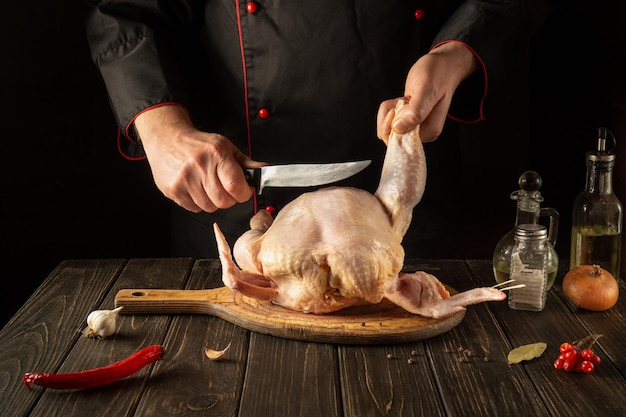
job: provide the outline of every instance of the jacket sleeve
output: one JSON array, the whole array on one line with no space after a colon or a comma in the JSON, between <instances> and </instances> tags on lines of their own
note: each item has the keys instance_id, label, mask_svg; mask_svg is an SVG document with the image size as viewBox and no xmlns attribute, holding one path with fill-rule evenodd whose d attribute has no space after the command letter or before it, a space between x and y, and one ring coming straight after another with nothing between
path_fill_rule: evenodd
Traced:
<instances>
[{"instance_id":1,"label":"jacket sleeve","mask_svg":"<svg viewBox=\"0 0 626 417\"><path fill-rule=\"evenodd\" d=\"M185 46L181 36L185 30L185 24L193 19L192 9L182 1L169 0L165 2L154 0L133 1L91 0L93 7L87 17L86 30L92 58L102 75L118 125L130 137L129 128L137 114L146 109L161 104L171 102L186 106L187 98L182 68L174 63L181 62Z\"/></svg>"},{"instance_id":2,"label":"jacket sleeve","mask_svg":"<svg viewBox=\"0 0 626 417\"><path fill-rule=\"evenodd\" d=\"M525 0L468 0L463 3L447 21L437 35L432 44L433 48L444 43L453 41L465 44L477 57L480 67L477 72L462 83L457 90L450 111L451 118L467 122L483 121L483 104L511 73L515 65L519 64L528 46L530 36L529 19Z\"/></svg>"}]
</instances>

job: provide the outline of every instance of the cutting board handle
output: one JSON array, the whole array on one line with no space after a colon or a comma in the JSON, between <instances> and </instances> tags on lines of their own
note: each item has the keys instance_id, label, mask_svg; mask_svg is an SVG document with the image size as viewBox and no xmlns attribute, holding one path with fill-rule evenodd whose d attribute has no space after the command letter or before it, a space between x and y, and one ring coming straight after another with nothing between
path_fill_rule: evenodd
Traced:
<instances>
[{"instance_id":1,"label":"cutting board handle","mask_svg":"<svg viewBox=\"0 0 626 417\"><path fill-rule=\"evenodd\" d=\"M138 314L195 314L216 315L224 305L234 304L234 293L226 287L212 289L192 290L162 289L124 289L119 291L115 298L115 307L124 307L120 313L125 315Z\"/></svg>"}]
</instances>

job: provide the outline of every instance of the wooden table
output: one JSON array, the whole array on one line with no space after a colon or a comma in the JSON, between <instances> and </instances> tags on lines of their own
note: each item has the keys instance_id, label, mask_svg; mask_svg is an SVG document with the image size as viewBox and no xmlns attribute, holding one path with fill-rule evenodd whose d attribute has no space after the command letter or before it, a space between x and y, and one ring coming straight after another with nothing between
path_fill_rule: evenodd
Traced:
<instances>
[{"instance_id":1,"label":"wooden table","mask_svg":"<svg viewBox=\"0 0 626 417\"><path fill-rule=\"evenodd\" d=\"M84 416L252 416L256 417L287 416L604 416L626 416L626 331L623 319L626 312L623 279L621 287L622 297L613 309L600 313L577 311L563 300L560 283L566 270L563 265L543 313L510 310L506 302L469 306L463 321L447 332L425 340L399 344L365 345L342 345L291 340L245 330L217 317L201 315L152 315L120 316L116 336L102 340L89 339L80 334L89 311L113 308L115 293L124 288L201 289L221 286L219 261L211 260L171 259L69 260L61 263L0 332L0 416ZM107 386L83 391L54 390L35 386L29 391L21 382L25 372L71 372L105 365L124 358L143 347L161 343L165 350L163 359L128 378ZM476 286L493 284L491 261L434 260L406 262L406 270L423 270L436 274L441 281L460 291ZM579 340L591 333L603 334L594 348L603 361L592 374L567 373L552 368L561 342ZM513 347L541 341L549 344L542 357L515 365L507 364L507 354ZM219 349L233 343L224 360L210 361L204 354L204 347Z\"/></svg>"}]
</instances>

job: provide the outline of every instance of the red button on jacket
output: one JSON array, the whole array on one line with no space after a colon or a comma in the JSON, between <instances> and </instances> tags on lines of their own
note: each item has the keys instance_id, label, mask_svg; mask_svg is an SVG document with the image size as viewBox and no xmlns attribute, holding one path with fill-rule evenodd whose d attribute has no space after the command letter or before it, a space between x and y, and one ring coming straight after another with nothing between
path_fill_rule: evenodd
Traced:
<instances>
[{"instance_id":1,"label":"red button on jacket","mask_svg":"<svg viewBox=\"0 0 626 417\"><path fill-rule=\"evenodd\" d=\"M262 119L267 119L270 115L270 114L269 110L265 108L260 108L258 112L258 116Z\"/></svg>"},{"instance_id":2,"label":"red button on jacket","mask_svg":"<svg viewBox=\"0 0 626 417\"><path fill-rule=\"evenodd\" d=\"M252 14L256 12L258 8L257 3L252 1L246 3L246 10L247 12Z\"/></svg>"}]
</instances>

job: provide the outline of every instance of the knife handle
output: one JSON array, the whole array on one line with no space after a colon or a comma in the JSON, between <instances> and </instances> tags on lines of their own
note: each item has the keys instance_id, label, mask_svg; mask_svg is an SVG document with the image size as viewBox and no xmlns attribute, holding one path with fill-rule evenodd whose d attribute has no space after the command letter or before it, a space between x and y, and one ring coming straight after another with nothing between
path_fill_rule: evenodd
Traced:
<instances>
[{"instance_id":1,"label":"knife handle","mask_svg":"<svg viewBox=\"0 0 626 417\"><path fill-rule=\"evenodd\" d=\"M246 180L248 184L255 188L256 192L260 195L260 177L261 169L259 168L254 168L252 169L244 169L244 175Z\"/></svg>"}]
</instances>

